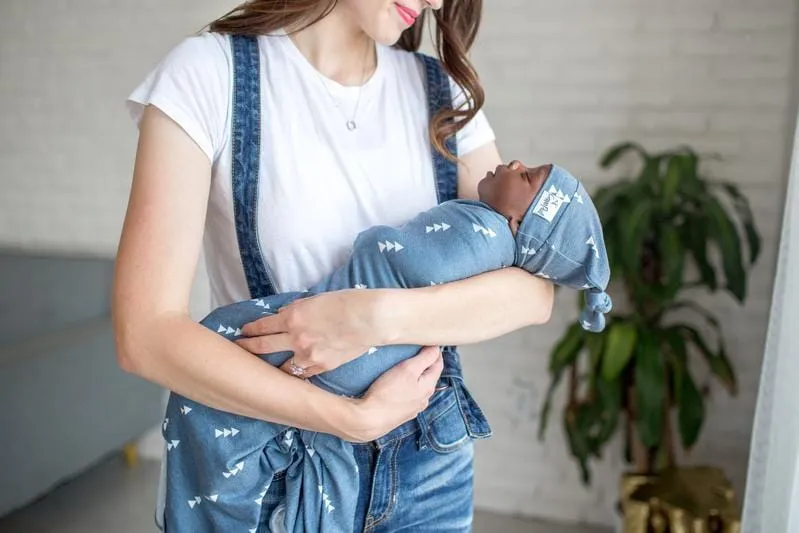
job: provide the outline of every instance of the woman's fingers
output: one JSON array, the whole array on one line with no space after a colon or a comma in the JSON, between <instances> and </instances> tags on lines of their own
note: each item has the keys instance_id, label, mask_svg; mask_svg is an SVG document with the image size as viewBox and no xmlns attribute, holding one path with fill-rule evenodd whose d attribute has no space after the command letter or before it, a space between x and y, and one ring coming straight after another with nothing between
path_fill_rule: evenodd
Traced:
<instances>
[{"instance_id":1,"label":"woman's fingers","mask_svg":"<svg viewBox=\"0 0 799 533\"><path fill-rule=\"evenodd\" d=\"M288 351L292 351L293 348L289 334L281 333L243 338L239 339L233 342L250 352L257 355L262 355Z\"/></svg>"},{"instance_id":2,"label":"woman's fingers","mask_svg":"<svg viewBox=\"0 0 799 533\"><path fill-rule=\"evenodd\" d=\"M423 347L417 355L407 360L402 364L406 366L407 370L413 373L419 378L430 368L434 366L441 357L441 352L440 348L433 346Z\"/></svg>"},{"instance_id":3,"label":"woman's fingers","mask_svg":"<svg viewBox=\"0 0 799 533\"><path fill-rule=\"evenodd\" d=\"M444 365L440 350L437 350L439 355L432 365L427 368L420 377L418 381L427 383L431 386L435 386L443 370Z\"/></svg>"},{"instance_id":4,"label":"woman's fingers","mask_svg":"<svg viewBox=\"0 0 799 533\"><path fill-rule=\"evenodd\" d=\"M264 317L244 325L242 329L243 334L249 337L254 337L284 333L288 331L285 321L287 315L280 313Z\"/></svg>"}]
</instances>

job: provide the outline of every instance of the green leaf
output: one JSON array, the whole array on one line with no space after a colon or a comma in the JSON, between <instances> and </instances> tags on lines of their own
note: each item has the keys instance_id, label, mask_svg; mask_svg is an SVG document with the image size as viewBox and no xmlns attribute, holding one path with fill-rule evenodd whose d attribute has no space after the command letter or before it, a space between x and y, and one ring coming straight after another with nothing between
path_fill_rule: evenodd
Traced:
<instances>
[{"instance_id":1,"label":"green leaf","mask_svg":"<svg viewBox=\"0 0 799 533\"><path fill-rule=\"evenodd\" d=\"M673 329L678 330L685 340L693 345L705 359L711 371L725 387L731 395L737 395L737 380L734 371L725 351L722 338L718 338L719 346L719 351L715 352L710 349L700 333L694 327L684 324L674 325Z\"/></svg>"},{"instance_id":2,"label":"green leaf","mask_svg":"<svg viewBox=\"0 0 799 533\"><path fill-rule=\"evenodd\" d=\"M635 205L630 213L620 220L622 224L622 240L619 244L621 245L621 256L625 270L629 277L635 276L634 281L638 278L640 269L641 255L644 241L651 229L651 220L653 215L654 207L652 203L648 201L641 201Z\"/></svg>"},{"instance_id":3,"label":"green leaf","mask_svg":"<svg viewBox=\"0 0 799 533\"><path fill-rule=\"evenodd\" d=\"M753 214L748 200L740 191L738 187L728 182L721 182L719 185L726 191L733 201L733 206L742 222L749 246L750 264L754 264L757 260L761 251L761 242L759 234L755 226Z\"/></svg>"},{"instance_id":4,"label":"green leaf","mask_svg":"<svg viewBox=\"0 0 799 533\"><path fill-rule=\"evenodd\" d=\"M637 331L632 324L623 322L616 322L611 324L608 330L605 348L602 359L602 376L606 381L611 382L618 378L622 371L627 365L633 353L636 341Z\"/></svg>"},{"instance_id":5,"label":"green leaf","mask_svg":"<svg viewBox=\"0 0 799 533\"><path fill-rule=\"evenodd\" d=\"M697 387L688 369L679 378L679 384L677 400L678 406L678 422L681 441L684 448L689 449L697 442L705 416L705 408L704 399Z\"/></svg>"},{"instance_id":6,"label":"green leaf","mask_svg":"<svg viewBox=\"0 0 799 533\"><path fill-rule=\"evenodd\" d=\"M681 227L682 239L693 258L700 273L701 280L711 291L715 291L717 287L716 273L707 256L708 232L703 221L699 221L691 218Z\"/></svg>"},{"instance_id":7,"label":"green leaf","mask_svg":"<svg viewBox=\"0 0 799 533\"><path fill-rule=\"evenodd\" d=\"M676 157L669 158L665 179L663 184L662 199L662 204L664 211L668 212L673 208L675 199L679 188L683 170L680 158Z\"/></svg>"},{"instance_id":8,"label":"green leaf","mask_svg":"<svg viewBox=\"0 0 799 533\"><path fill-rule=\"evenodd\" d=\"M704 399L691 376L688 366L686 340L675 330L671 330L666 333L666 338L670 347L670 361L674 379L674 390L673 394L677 404L678 412L678 425L681 442L684 448L690 448L696 443L704 421L705 415Z\"/></svg>"},{"instance_id":9,"label":"green leaf","mask_svg":"<svg viewBox=\"0 0 799 533\"><path fill-rule=\"evenodd\" d=\"M596 374L599 370L599 366L601 362L605 344L605 340L607 333L607 329L606 332L588 335L585 336L585 345L588 351L592 374Z\"/></svg>"},{"instance_id":10,"label":"green leaf","mask_svg":"<svg viewBox=\"0 0 799 533\"><path fill-rule=\"evenodd\" d=\"M562 379L565 369L575 362L583 346L584 341L586 337L582 328L578 322L571 325L556 346L551 354L549 368L551 376L550 383L547 390L539 419L539 424L538 435L539 440L543 440L546 431L551 410L552 401L554 394Z\"/></svg>"},{"instance_id":11,"label":"green leaf","mask_svg":"<svg viewBox=\"0 0 799 533\"><path fill-rule=\"evenodd\" d=\"M661 439L665 392L666 373L656 336L650 332L639 333L639 340L636 352L635 379L635 387L637 406L637 425L642 443L648 448L653 448L657 446Z\"/></svg>"},{"instance_id":12,"label":"green leaf","mask_svg":"<svg viewBox=\"0 0 799 533\"><path fill-rule=\"evenodd\" d=\"M737 395L738 388L736 375L732 364L727 355L725 346L723 340L719 340L719 348L718 357L714 358L710 366L711 370L720 380L725 386L731 395Z\"/></svg>"},{"instance_id":13,"label":"green leaf","mask_svg":"<svg viewBox=\"0 0 799 533\"><path fill-rule=\"evenodd\" d=\"M573 362L584 344L585 336L584 330L579 323L574 323L568 329L556 346L551 355L549 368L550 372L556 372L562 370Z\"/></svg>"},{"instance_id":14,"label":"green leaf","mask_svg":"<svg viewBox=\"0 0 799 533\"><path fill-rule=\"evenodd\" d=\"M746 274L743 267L743 260L739 236L735 226L717 199L708 194L703 202L708 221L709 234L717 243L722 255L724 271L729 292L741 302L745 299L746 291Z\"/></svg>"},{"instance_id":15,"label":"green leaf","mask_svg":"<svg viewBox=\"0 0 799 533\"><path fill-rule=\"evenodd\" d=\"M620 180L620 181L598 189L592 197L592 200L601 220L604 222L610 221L615 214L617 204L625 198L634 194L636 187L630 180Z\"/></svg>"},{"instance_id":16,"label":"green leaf","mask_svg":"<svg viewBox=\"0 0 799 533\"><path fill-rule=\"evenodd\" d=\"M682 243L677 229L671 226L664 226L661 230L660 245L661 263L662 273L664 277L664 292L662 295L663 300L672 300L676 295L682 286L685 256Z\"/></svg>"},{"instance_id":17,"label":"green leaf","mask_svg":"<svg viewBox=\"0 0 799 533\"><path fill-rule=\"evenodd\" d=\"M600 377L596 381L596 388L598 396L598 401L602 406L599 425L595 439L597 448L607 443L616 431L621 411L621 380L617 379L609 382Z\"/></svg>"},{"instance_id":18,"label":"green leaf","mask_svg":"<svg viewBox=\"0 0 799 533\"><path fill-rule=\"evenodd\" d=\"M680 153L681 161L683 169L683 175L686 181L697 181L698 177L699 156L693 149L688 146L684 145L678 149L678 153Z\"/></svg>"},{"instance_id":19,"label":"green leaf","mask_svg":"<svg viewBox=\"0 0 799 533\"><path fill-rule=\"evenodd\" d=\"M567 409L564 415L564 428L572 455L576 458L581 472L581 479L584 485L590 484L591 477L591 473L588 467L588 462L591 452L583 421L584 416L582 412L583 408L580 406L575 406L571 409Z\"/></svg>"},{"instance_id":20,"label":"green leaf","mask_svg":"<svg viewBox=\"0 0 799 533\"><path fill-rule=\"evenodd\" d=\"M630 151L635 151L645 160L649 158L647 153L640 144L633 142L624 142L610 148L603 156L600 161L600 167L606 169L612 165L623 155Z\"/></svg>"}]
</instances>

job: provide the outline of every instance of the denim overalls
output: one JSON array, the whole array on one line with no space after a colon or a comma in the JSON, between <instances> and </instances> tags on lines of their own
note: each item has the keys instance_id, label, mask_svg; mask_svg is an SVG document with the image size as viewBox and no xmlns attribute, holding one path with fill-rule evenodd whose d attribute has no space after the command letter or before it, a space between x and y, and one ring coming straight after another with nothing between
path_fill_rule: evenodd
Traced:
<instances>
[{"instance_id":1,"label":"denim overalls","mask_svg":"<svg viewBox=\"0 0 799 533\"><path fill-rule=\"evenodd\" d=\"M346 506L355 510L355 531L470 531L472 515L472 439L489 437L491 431L483 414L464 386L458 355L454 347L444 347L444 368L437 392L424 412L376 441L354 446L359 491ZM260 52L255 37L231 37L234 63L234 80L232 130L232 174L235 223L241 257L250 293L253 298L261 298L275 294L268 267L261 256L256 230L260 150L261 115L259 73ZM278 470L267 490L258 497L262 508L260 524L253 532L282 531L277 525L283 522L282 504L285 500L285 473ZM450 82L437 60L418 54L425 67L430 116L444 106L451 106ZM433 161L439 202L456 198L457 166L433 150ZM455 144L452 138L447 147L455 153Z\"/></svg>"}]
</instances>

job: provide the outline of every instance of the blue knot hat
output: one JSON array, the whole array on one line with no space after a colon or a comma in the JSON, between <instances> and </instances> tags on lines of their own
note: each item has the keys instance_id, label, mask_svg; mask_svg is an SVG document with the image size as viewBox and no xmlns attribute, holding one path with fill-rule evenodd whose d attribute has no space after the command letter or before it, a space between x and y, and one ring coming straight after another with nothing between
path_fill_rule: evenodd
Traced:
<instances>
[{"instance_id":1,"label":"blue knot hat","mask_svg":"<svg viewBox=\"0 0 799 533\"><path fill-rule=\"evenodd\" d=\"M600 332L605 328L605 315L612 309L612 301L606 291L610 276L610 271L601 223L594 204L580 182L564 169L553 165L550 174L531 204L522 221L516 236L516 264L529 272L552 281L558 285L585 291L585 306L580 316L580 323L587 331Z\"/></svg>"}]
</instances>

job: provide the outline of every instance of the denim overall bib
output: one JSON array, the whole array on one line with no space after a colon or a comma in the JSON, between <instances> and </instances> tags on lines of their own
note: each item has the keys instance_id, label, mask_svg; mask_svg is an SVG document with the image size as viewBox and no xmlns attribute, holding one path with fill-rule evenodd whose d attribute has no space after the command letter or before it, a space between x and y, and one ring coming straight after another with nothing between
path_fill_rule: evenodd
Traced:
<instances>
[{"instance_id":1,"label":"denim overall bib","mask_svg":"<svg viewBox=\"0 0 799 533\"><path fill-rule=\"evenodd\" d=\"M438 389L424 412L376 441L353 446L353 458L324 473L335 486L336 476L353 484L352 475L357 477L358 491L348 490L338 496L341 512L355 517L353 531L470 531L472 512L472 439L489 437L491 431L483 414L464 386L456 347L444 347L444 367ZM261 122L259 50L257 38L234 36L232 42L234 70L232 133L232 186L236 232L243 266L251 298L258 299L275 295L274 285L260 251L256 225L257 220ZM286 473L274 464L274 476L265 491L255 497L261 507L259 525L251 533L282 532L286 516ZM417 53L424 66L430 115L451 104L449 80L437 60ZM456 198L457 166L432 149L437 193L439 203ZM200 496L179 504L182 513L193 513L202 505L221 504L222 495ZM168 514L178 530L193 529L189 522L200 516L173 512L178 503L172 498ZM192 470L192 459L173 455L175 460L185 461L181 467L170 465L172 483L181 484L183 473ZM292 531L336 530L345 528L305 521L296 522ZM171 402L166 414L174 419L185 416L187 406ZM325 442L331 456L342 441L320 434L315 443ZM319 503L320 496L313 489L312 494L300 495L299 505ZM289 508L298 509L297 493L291 491ZM278 439L284 448L294 431L289 430ZM164 428L168 445L179 446L179 441L168 438L167 417ZM265 450L266 461L283 456L278 449L273 457ZM240 465L225 477L242 475ZM449 139L447 148L455 153L455 139ZM332 511L332 504L323 493L324 506ZM224 427L217 436L227 437ZM203 411L197 406L196 415ZM342 464L353 468L341 469Z\"/></svg>"}]
</instances>

